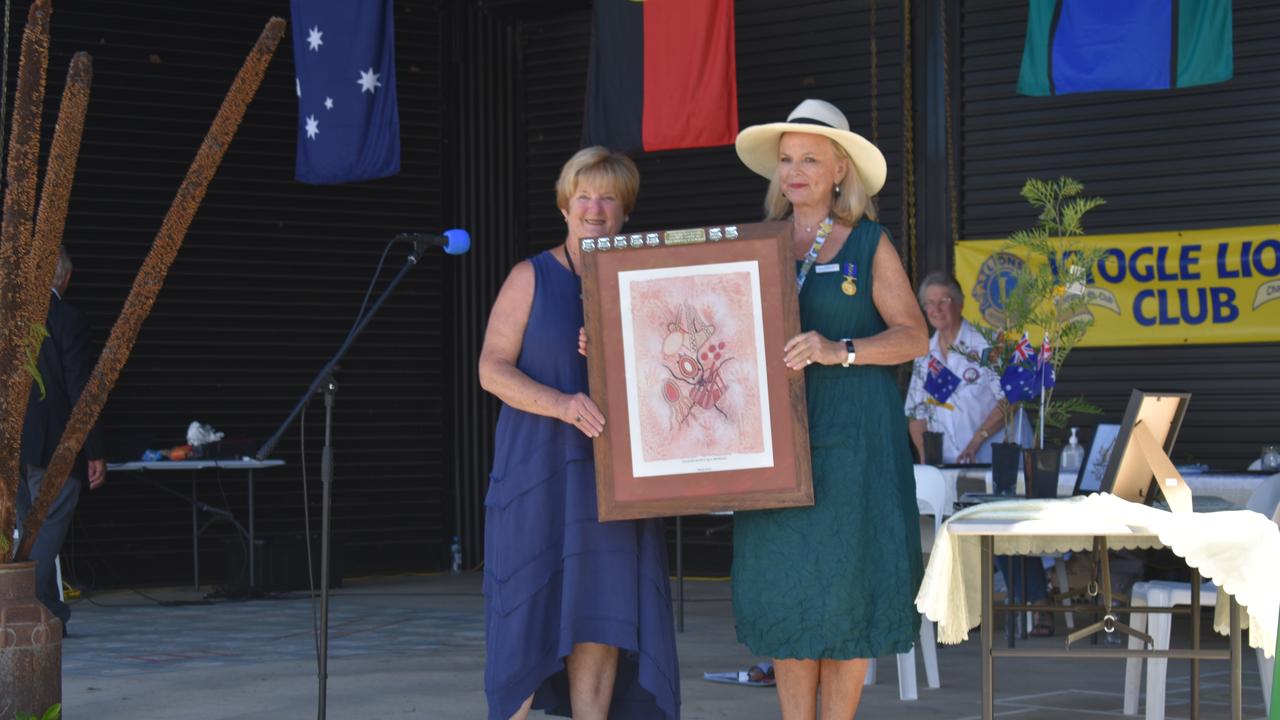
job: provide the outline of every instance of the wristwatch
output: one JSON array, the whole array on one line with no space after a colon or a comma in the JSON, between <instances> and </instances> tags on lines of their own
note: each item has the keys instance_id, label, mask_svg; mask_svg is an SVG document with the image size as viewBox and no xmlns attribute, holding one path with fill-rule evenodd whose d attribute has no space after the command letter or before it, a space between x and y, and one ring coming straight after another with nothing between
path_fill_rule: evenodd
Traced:
<instances>
[{"instance_id":1,"label":"wristwatch","mask_svg":"<svg viewBox=\"0 0 1280 720\"><path fill-rule=\"evenodd\" d=\"M848 367L854 363L856 355L852 339L850 338L844 338L843 341L847 355L846 359L841 363L843 367Z\"/></svg>"}]
</instances>

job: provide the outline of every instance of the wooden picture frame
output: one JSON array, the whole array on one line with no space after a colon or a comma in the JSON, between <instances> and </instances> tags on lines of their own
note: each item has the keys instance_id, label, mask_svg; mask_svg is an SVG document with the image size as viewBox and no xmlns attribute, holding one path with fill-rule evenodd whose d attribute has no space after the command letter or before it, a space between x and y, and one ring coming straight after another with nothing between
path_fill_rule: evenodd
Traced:
<instances>
[{"instance_id":1,"label":"wooden picture frame","mask_svg":"<svg viewBox=\"0 0 1280 720\"><path fill-rule=\"evenodd\" d=\"M1103 478L1101 491L1132 502L1150 504L1161 494L1173 512L1192 512L1192 492L1168 456L1172 451L1191 397L1190 393L1153 393L1133 389Z\"/></svg>"},{"instance_id":2,"label":"wooden picture frame","mask_svg":"<svg viewBox=\"0 0 1280 720\"><path fill-rule=\"evenodd\" d=\"M1103 480L1121 428L1119 423L1100 423L1096 427L1084 461L1079 469L1077 480L1073 495L1089 494L1101 492L1103 485Z\"/></svg>"},{"instance_id":3,"label":"wooden picture frame","mask_svg":"<svg viewBox=\"0 0 1280 720\"><path fill-rule=\"evenodd\" d=\"M759 223L582 239L583 299L591 396L607 418L604 431L594 443L600 521L811 505L813 497L804 376L784 366L782 349L786 340L799 333L799 307L789 229L785 223Z\"/></svg>"}]
</instances>

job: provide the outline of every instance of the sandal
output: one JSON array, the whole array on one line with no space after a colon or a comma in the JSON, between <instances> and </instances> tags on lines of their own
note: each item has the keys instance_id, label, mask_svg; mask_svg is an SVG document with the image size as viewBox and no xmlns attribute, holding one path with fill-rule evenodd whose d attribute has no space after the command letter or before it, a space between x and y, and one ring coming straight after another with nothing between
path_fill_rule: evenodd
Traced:
<instances>
[{"instance_id":1,"label":"sandal","mask_svg":"<svg viewBox=\"0 0 1280 720\"><path fill-rule=\"evenodd\" d=\"M757 664L746 670L735 672L710 672L704 673L704 679L712 682L757 687L773 687L776 683L772 665L766 667L762 664Z\"/></svg>"}]
</instances>

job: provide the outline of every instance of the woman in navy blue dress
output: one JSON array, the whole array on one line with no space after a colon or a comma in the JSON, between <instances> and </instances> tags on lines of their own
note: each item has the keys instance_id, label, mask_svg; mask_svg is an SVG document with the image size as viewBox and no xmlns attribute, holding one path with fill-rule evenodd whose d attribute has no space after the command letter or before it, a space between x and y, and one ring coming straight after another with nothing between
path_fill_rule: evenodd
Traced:
<instances>
[{"instance_id":1,"label":"woman in navy blue dress","mask_svg":"<svg viewBox=\"0 0 1280 720\"><path fill-rule=\"evenodd\" d=\"M486 659L485 682L490 720L524 719L532 707L579 720L679 718L679 683L665 545L659 520L599 522L591 440L602 432L606 419L588 394L586 361L578 351L579 330L583 323L578 239L617 234L635 203L640 175L629 158L598 146L577 152L564 166L556 186L557 202L567 224L566 242L516 265L502 287L492 309L479 364L480 384L503 402L497 428L495 455L486 502L485 557Z\"/></svg>"}]
</instances>

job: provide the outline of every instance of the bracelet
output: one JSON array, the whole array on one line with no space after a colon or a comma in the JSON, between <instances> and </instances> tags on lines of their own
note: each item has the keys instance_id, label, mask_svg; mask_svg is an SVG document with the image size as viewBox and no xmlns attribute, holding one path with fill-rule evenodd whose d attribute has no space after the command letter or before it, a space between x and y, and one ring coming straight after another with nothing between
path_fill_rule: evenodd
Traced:
<instances>
[{"instance_id":1,"label":"bracelet","mask_svg":"<svg viewBox=\"0 0 1280 720\"><path fill-rule=\"evenodd\" d=\"M991 433L984 428L979 428L978 433L982 438L983 440L990 439Z\"/></svg>"}]
</instances>

